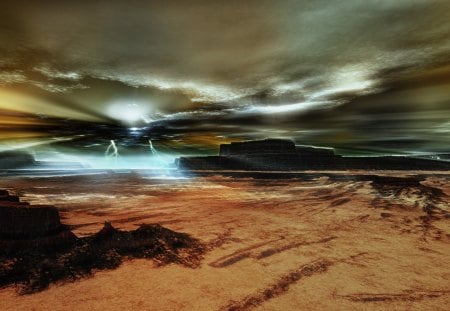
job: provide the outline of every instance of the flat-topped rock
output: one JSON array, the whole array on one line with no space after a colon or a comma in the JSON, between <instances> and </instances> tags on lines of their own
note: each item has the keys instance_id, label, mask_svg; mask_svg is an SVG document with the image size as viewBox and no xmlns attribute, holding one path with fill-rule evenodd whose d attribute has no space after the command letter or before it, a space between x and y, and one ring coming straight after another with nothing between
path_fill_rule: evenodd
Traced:
<instances>
[{"instance_id":1,"label":"flat-topped rock","mask_svg":"<svg viewBox=\"0 0 450 311\"><path fill-rule=\"evenodd\" d=\"M14 239L33 238L47 236L62 230L63 228L58 211L55 207L28 207L6 206L0 206L0 238Z\"/></svg>"},{"instance_id":2,"label":"flat-topped rock","mask_svg":"<svg viewBox=\"0 0 450 311\"><path fill-rule=\"evenodd\" d=\"M17 196L10 195L3 190L0 194L0 239L20 239L35 238L47 236L63 231L65 227L61 224L58 210L53 206L31 206L26 202L21 202Z\"/></svg>"},{"instance_id":3,"label":"flat-topped rock","mask_svg":"<svg viewBox=\"0 0 450 311\"><path fill-rule=\"evenodd\" d=\"M216 170L221 171L231 170L242 171L293 171L316 170L431 170L450 170L450 162L437 160L404 156L343 156L335 153L333 148L297 145L292 141L284 139L267 139L252 141L235 142L220 145L219 156L213 156L181 157L175 161L178 169L192 171Z\"/></svg>"}]
</instances>

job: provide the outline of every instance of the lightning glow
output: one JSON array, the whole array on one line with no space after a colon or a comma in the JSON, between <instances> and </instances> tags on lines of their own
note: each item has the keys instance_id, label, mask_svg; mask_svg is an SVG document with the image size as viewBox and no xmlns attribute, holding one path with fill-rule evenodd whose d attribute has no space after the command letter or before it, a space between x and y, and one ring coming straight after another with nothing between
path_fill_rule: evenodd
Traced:
<instances>
[{"instance_id":1,"label":"lightning glow","mask_svg":"<svg viewBox=\"0 0 450 311\"><path fill-rule=\"evenodd\" d=\"M118 148L117 148L115 143L113 139L112 141L111 139L110 144L107 148L105 152L105 156L108 160L108 158L113 158L117 163L117 159L119 155L118 152Z\"/></svg>"}]
</instances>

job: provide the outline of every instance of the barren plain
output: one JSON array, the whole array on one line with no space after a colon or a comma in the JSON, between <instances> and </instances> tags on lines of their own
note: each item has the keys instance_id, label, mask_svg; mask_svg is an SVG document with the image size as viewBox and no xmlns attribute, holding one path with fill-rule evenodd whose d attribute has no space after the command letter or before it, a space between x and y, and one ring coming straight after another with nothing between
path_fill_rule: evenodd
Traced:
<instances>
[{"instance_id":1,"label":"barren plain","mask_svg":"<svg viewBox=\"0 0 450 311\"><path fill-rule=\"evenodd\" d=\"M14 285L0 289L0 309L5 310L448 310L450 303L450 175L444 172L439 174L377 172L363 177L347 172L334 176L317 174L309 178L275 179L237 178L218 176L166 179L151 178L137 173L49 177L1 177L0 187L20 194L22 199L34 204L51 204L58 207L64 223L70 225L76 236L85 237L99 231L107 220L116 228L124 230L136 229L140 224L159 224L174 231L186 233L202 242L206 250L199 267L194 268L171 264L159 268L152 260L138 259L127 260L117 268L95 272L92 276L72 282L59 282L42 291L27 295L20 295Z\"/></svg>"}]
</instances>

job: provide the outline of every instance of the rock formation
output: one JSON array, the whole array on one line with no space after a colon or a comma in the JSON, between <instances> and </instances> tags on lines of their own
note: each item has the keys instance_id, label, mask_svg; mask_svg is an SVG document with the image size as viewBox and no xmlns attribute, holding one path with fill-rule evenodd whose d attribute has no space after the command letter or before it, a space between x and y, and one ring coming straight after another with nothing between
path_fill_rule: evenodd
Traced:
<instances>
[{"instance_id":1,"label":"rock formation","mask_svg":"<svg viewBox=\"0 0 450 311\"><path fill-rule=\"evenodd\" d=\"M315 170L438 170L450 170L450 162L401 156L344 157L336 154L332 148L328 148L309 146L296 146L291 140L275 139L265 139L265 140L241 142L221 145L218 156L196 157L182 157L177 160L177 167L182 170L232 170L255 171L292 171Z\"/></svg>"},{"instance_id":2,"label":"rock formation","mask_svg":"<svg viewBox=\"0 0 450 311\"><path fill-rule=\"evenodd\" d=\"M6 190L0 190L0 287L11 285L18 285L18 289L23 295L46 289L50 283L75 280L89 275L96 270L113 269L118 267L126 258L143 258L152 259L159 265L175 263L194 268L200 264L205 248L202 243L186 234L173 231L156 224L150 225L141 225L138 229L131 231L122 231L115 228L109 223L105 223L104 227L94 235L82 238L78 238L70 231L69 227L61 223L58 211L54 206L33 206L19 200L17 196L10 195Z\"/></svg>"},{"instance_id":3,"label":"rock formation","mask_svg":"<svg viewBox=\"0 0 450 311\"><path fill-rule=\"evenodd\" d=\"M36 205L32 206L26 202L21 202L18 196L10 195L8 191L4 190L0 190L0 245L3 253L21 251L25 251L30 248L41 247L56 247L69 244L73 242L75 237L68 227L61 223L58 210L53 206Z\"/></svg>"}]
</instances>

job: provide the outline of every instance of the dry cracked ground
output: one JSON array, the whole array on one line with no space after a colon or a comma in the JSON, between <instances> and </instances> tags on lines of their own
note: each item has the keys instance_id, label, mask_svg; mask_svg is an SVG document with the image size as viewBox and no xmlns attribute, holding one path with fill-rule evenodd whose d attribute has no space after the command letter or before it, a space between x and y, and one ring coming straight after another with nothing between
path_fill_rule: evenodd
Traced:
<instances>
[{"instance_id":1,"label":"dry cracked ground","mask_svg":"<svg viewBox=\"0 0 450 311\"><path fill-rule=\"evenodd\" d=\"M221 177L217 176L186 179L153 179L137 174L106 174L93 176L34 178L2 177L0 187L19 192L23 199L35 204L55 204L60 210L64 223L71 225L74 233L81 238L101 230L105 221L110 221L114 227L125 230L135 229L141 224L158 224L178 232L184 232L200 240L207 250L198 268L190 268L174 264L158 267L152 260L138 259L128 260L115 269L95 272L92 276L72 282L57 282L45 290L29 295L20 295L13 286L0 289L0 309L5 310L335 310L448 310L450 303L450 175L446 172L439 174L391 174L358 176L343 172L339 178L325 175L307 179L300 178L283 180Z\"/></svg>"}]
</instances>

